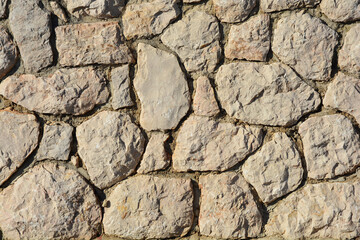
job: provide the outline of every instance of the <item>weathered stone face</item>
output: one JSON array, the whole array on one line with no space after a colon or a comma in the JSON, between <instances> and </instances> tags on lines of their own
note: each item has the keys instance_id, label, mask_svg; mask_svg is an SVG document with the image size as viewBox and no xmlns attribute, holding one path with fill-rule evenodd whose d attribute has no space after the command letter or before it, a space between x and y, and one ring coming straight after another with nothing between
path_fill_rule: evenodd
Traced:
<instances>
[{"instance_id":1,"label":"weathered stone face","mask_svg":"<svg viewBox=\"0 0 360 240\"><path fill-rule=\"evenodd\" d=\"M315 7L322 0L261 0L260 3L260 8L265 12L272 12L284 10L291 10L299 8L308 7Z\"/></svg>"},{"instance_id":2,"label":"weathered stone face","mask_svg":"<svg viewBox=\"0 0 360 240\"><path fill-rule=\"evenodd\" d=\"M208 116L213 116L219 113L220 112L217 101L216 100L214 95L214 91L212 87L208 78L204 76L197 78L196 87L196 91L193 102L193 107L194 113L197 115Z\"/></svg>"},{"instance_id":3,"label":"weathered stone face","mask_svg":"<svg viewBox=\"0 0 360 240\"><path fill-rule=\"evenodd\" d=\"M339 52L339 57L338 61L340 68L352 74L354 74L360 77L360 58L358 53L360 48L359 36L360 34L360 24L356 24L352 27L351 27L349 31L345 34L344 43L342 47Z\"/></svg>"},{"instance_id":4,"label":"weathered stone face","mask_svg":"<svg viewBox=\"0 0 360 240\"><path fill-rule=\"evenodd\" d=\"M357 0L322 0L320 7L321 11L329 18L333 21L338 22L346 22L355 21L360 19L360 2Z\"/></svg>"},{"instance_id":5,"label":"weathered stone face","mask_svg":"<svg viewBox=\"0 0 360 240\"><path fill-rule=\"evenodd\" d=\"M126 107L130 107L134 105L134 103L131 97L130 91L130 87L129 66L127 65L119 67L117 67L112 69L111 72L111 77L112 99L112 108L117 109Z\"/></svg>"},{"instance_id":6,"label":"weathered stone face","mask_svg":"<svg viewBox=\"0 0 360 240\"><path fill-rule=\"evenodd\" d=\"M219 21L233 23L244 21L255 7L257 2L256 0L213 0L216 16L221 20Z\"/></svg>"},{"instance_id":7,"label":"weathered stone face","mask_svg":"<svg viewBox=\"0 0 360 240\"><path fill-rule=\"evenodd\" d=\"M67 10L73 15L79 18L81 16L90 16L100 18L106 18L119 17L126 3L126 0L64 0Z\"/></svg>"},{"instance_id":8,"label":"weathered stone face","mask_svg":"<svg viewBox=\"0 0 360 240\"><path fill-rule=\"evenodd\" d=\"M0 54L0 78L4 76L13 68L17 61L18 55L18 53L15 45L11 39L10 40L10 36L4 27L0 27L0 47L1 45Z\"/></svg>"},{"instance_id":9,"label":"weathered stone face","mask_svg":"<svg viewBox=\"0 0 360 240\"><path fill-rule=\"evenodd\" d=\"M9 0L0 0L0 18L4 18L5 17L6 9L8 1Z\"/></svg>"}]
</instances>

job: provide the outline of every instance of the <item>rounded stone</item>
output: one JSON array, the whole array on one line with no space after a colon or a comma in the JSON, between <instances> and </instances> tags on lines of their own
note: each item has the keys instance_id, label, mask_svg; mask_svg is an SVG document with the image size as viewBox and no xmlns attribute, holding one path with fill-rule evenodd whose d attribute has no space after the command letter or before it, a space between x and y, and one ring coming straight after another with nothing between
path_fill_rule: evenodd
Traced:
<instances>
[{"instance_id":1,"label":"rounded stone","mask_svg":"<svg viewBox=\"0 0 360 240\"><path fill-rule=\"evenodd\" d=\"M349 31L345 34L344 41L344 43L342 47L339 51L338 63L341 69L349 73L354 74L360 77L360 43L359 39L360 33L360 23L358 23L351 27Z\"/></svg>"}]
</instances>

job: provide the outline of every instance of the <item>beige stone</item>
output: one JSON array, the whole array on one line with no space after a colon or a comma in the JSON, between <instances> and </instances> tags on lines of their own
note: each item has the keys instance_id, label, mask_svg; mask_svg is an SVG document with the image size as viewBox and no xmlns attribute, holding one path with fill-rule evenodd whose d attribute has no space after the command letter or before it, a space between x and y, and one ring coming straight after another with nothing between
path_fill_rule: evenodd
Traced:
<instances>
[{"instance_id":1,"label":"beige stone","mask_svg":"<svg viewBox=\"0 0 360 240\"><path fill-rule=\"evenodd\" d=\"M360 47L359 37L360 33L360 23L356 24L352 27L350 29L345 35L344 39L344 43L342 47L339 52L338 63L341 69L350 73L355 74L359 77L360 77L360 57L359 53Z\"/></svg>"},{"instance_id":2,"label":"beige stone","mask_svg":"<svg viewBox=\"0 0 360 240\"><path fill-rule=\"evenodd\" d=\"M184 3L196 3L201 1L203 0L183 0Z\"/></svg>"},{"instance_id":3,"label":"beige stone","mask_svg":"<svg viewBox=\"0 0 360 240\"><path fill-rule=\"evenodd\" d=\"M315 7L322 0L260 0L260 8L265 12L272 12L286 10L293 10L299 8L305 8L303 7L310 8Z\"/></svg>"},{"instance_id":4,"label":"beige stone","mask_svg":"<svg viewBox=\"0 0 360 240\"><path fill-rule=\"evenodd\" d=\"M90 16L98 18L108 18L119 17L126 3L126 0L64 0L66 7L71 14L78 18L82 16Z\"/></svg>"},{"instance_id":5,"label":"beige stone","mask_svg":"<svg viewBox=\"0 0 360 240\"><path fill-rule=\"evenodd\" d=\"M134 103L131 97L130 91L130 82L129 69L129 65L124 65L124 66L113 68L111 71L111 76L112 102L112 106L115 110L116 109L127 107L130 107L134 105Z\"/></svg>"},{"instance_id":6,"label":"beige stone","mask_svg":"<svg viewBox=\"0 0 360 240\"><path fill-rule=\"evenodd\" d=\"M193 102L193 107L194 113L197 115L208 116L213 116L219 113L220 112L218 104L215 98L214 91L212 87L208 78L204 76L202 76L197 79L196 84L196 90Z\"/></svg>"},{"instance_id":7,"label":"beige stone","mask_svg":"<svg viewBox=\"0 0 360 240\"><path fill-rule=\"evenodd\" d=\"M11 39L9 34L4 27L0 27L0 47L1 45L0 52L0 79L4 76L13 68L16 63L18 58L18 54L17 49L15 45ZM0 4L1 6L1 2L0 0Z\"/></svg>"},{"instance_id":8,"label":"beige stone","mask_svg":"<svg viewBox=\"0 0 360 240\"><path fill-rule=\"evenodd\" d=\"M215 9L215 13L219 20L223 22L233 23L238 22L244 21L250 14L255 7L257 2L256 0L213 0L214 7Z\"/></svg>"},{"instance_id":9,"label":"beige stone","mask_svg":"<svg viewBox=\"0 0 360 240\"><path fill-rule=\"evenodd\" d=\"M49 3L53 13L60 19L64 22L67 23L68 21L68 17L67 17L65 12L59 3L55 0L56 1L49 1Z\"/></svg>"},{"instance_id":10,"label":"beige stone","mask_svg":"<svg viewBox=\"0 0 360 240\"><path fill-rule=\"evenodd\" d=\"M338 22L346 22L355 21L360 19L360 2L357 0L322 0L320 7L321 11L330 19L333 21Z\"/></svg>"},{"instance_id":11,"label":"beige stone","mask_svg":"<svg viewBox=\"0 0 360 240\"><path fill-rule=\"evenodd\" d=\"M0 0L0 18L4 18L6 17L6 13L8 0Z\"/></svg>"}]
</instances>

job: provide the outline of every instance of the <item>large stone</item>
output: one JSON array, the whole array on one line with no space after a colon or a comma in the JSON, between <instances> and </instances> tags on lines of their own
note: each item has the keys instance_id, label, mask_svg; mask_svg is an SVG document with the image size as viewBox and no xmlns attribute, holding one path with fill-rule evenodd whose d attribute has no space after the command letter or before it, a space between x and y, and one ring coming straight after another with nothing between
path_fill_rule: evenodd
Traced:
<instances>
[{"instance_id":1,"label":"large stone","mask_svg":"<svg viewBox=\"0 0 360 240\"><path fill-rule=\"evenodd\" d=\"M247 156L258 148L262 144L263 134L262 130L258 127L240 126L236 126L231 123L224 123L217 121L211 120L207 117L191 116L183 124L176 139L176 146L173 155L173 168L177 171L212 171L210 170L223 171L229 169L241 161Z\"/></svg>"},{"instance_id":2,"label":"large stone","mask_svg":"<svg viewBox=\"0 0 360 240\"><path fill-rule=\"evenodd\" d=\"M204 76L202 76L197 79L196 84L196 91L193 102L193 107L194 113L197 115L208 116L213 116L219 113L220 112L217 101L216 101L213 88L212 87L208 78Z\"/></svg>"},{"instance_id":3,"label":"large stone","mask_svg":"<svg viewBox=\"0 0 360 240\"><path fill-rule=\"evenodd\" d=\"M339 52L338 63L341 69L342 69L350 73L355 74L359 77L360 77L360 56L359 52L360 48L360 43L359 39L360 33L360 24L356 24L345 34L344 43L342 47Z\"/></svg>"},{"instance_id":4,"label":"large stone","mask_svg":"<svg viewBox=\"0 0 360 240\"><path fill-rule=\"evenodd\" d=\"M223 22L234 23L244 21L249 15L255 7L257 2L256 0L213 0L214 7L215 9L215 13L219 20Z\"/></svg>"},{"instance_id":5,"label":"large stone","mask_svg":"<svg viewBox=\"0 0 360 240\"><path fill-rule=\"evenodd\" d=\"M294 124L305 114L315 110L320 105L321 101L319 95L315 90L300 79L292 69L281 63L275 63L267 65L262 63L239 62L221 66L216 76L216 82L218 87L217 91L220 102L222 106L230 116L252 124L259 124L277 126L289 126Z\"/></svg>"},{"instance_id":6,"label":"large stone","mask_svg":"<svg viewBox=\"0 0 360 240\"><path fill-rule=\"evenodd\" d=\"M0 18L4 18L6 17L6 13L8 0L0 0Z\"/></svg>"},{"instance_id":7,"label":"large stone","mask_svg":"<svg viewBox=\"0 0 360 240\"><path fill-rule=\"evenodd\" d=\"M35 166L17 180L14 184L3 190L0 194L0 225L4 239L93 239L100 229L102 215L101 208L93 191L91 186L83 179L79 173L62 165L58 165L53 163L46 163Z\"/></svg>"},{"instance_id":8,"label":"large stone","mask_svg":"<svg viewBox=\"0 0 360 240\"><path fill-rule=\"evenodd\" d=\"M299 130L303 143L305 157L309 178L316 179L332 178L353 171L356 167L360 165L360 146L359 137L356 133L351 121L344 116L339 114L329 115L319 117L314 117L307 120L299 126Z\"/></svg>"},{"instance_id":9,"label":"large stone","mask_svg":"<svg viewBox=\"0 0 360 240\"><path fill-rule=\"evenodd\" d=\"M18 76L11 76L5 79L0 85L0 94L12 101L30 110L42 113L55 114L66 114L81 115L93 109L95 105L105 103L108 97L109 93L106 87L106 80L100 72L91 67L76 69L60 69L48 77L38 77L28 74Z\"/></svg>"},{"instance_id":10,"label":"large stone","mask_svg":"<svg viewBox=\"0 0 360 240\"><path fill-rule=\"evenodd\" d=\"M78 143L78 152L88 171L91 180L98 188L106 188L123 179L133 173L140 160L144 149L145 139L139 127L132 122L130 116L126 114L112 111L105 111L99 113L95 116L84 122L76 128L76 135Z\"/></svg>"},{"instance_id":11,"label":"large stone","mask_svg":"<svg viewBox=\"0 0 360 240\"><path fill-rule=\"evenodd\" d=\"M302 181L304 169L303 171L300 155L293 141L284 133L276 133L271 141L263 145L260 150L246 160L242 168L242 171L245 178L256 190L263 202L268 203L277 199L296 189Z\"/></svg>"},{"instance_id":12,"label":"large stone","mask_svg":"<svg viewBox=\"0 0 360 240\"><path fill-rule=\"evenodd\" d=\"M312 16L306 13L298 12L300 13L291 13L290 15L280 19L277 23L274 31L274 35L272 43L272 50L279 58L283 62L293 68L304 78L312 80L329 80L331 72L334 50L338 42L338 34L332 29L326 25L319 19Z\"/></svg>"},{"instance_id":13,"label":"large stone","mask_svg":"<svg viewBox=\"0 0 360 240\"><path fill-rule=\"evenodd\" d=\"M140 125L148 131L153 130L163 130L175 128L188 111L190 98L188 85L184 74L181 69L177 58L173 55L162 50L154 48L150 45L139 43L137 51L138 59L138 68L134 82L134 86L141 103Z\"/></svg>"},{"instance_id":14,"label":"large stone","mask_svg":"<svg viewBox=\"0 0 360 240\"><path fill-rule=\"evenodd\" d=\"M124 238L139 239L148 239L171 238L185 235L191 229L193 218L193 195L191 183L190 179L172 178L165 178L142 175L131 178L120 183L114 190L107 199L107 202L110 207L105 208L104 218L103 222L105 235L113 235Z\"/></svg>"},{"instance_id":15,"label":"large stone","mask_svg":"<svg viewBox=\"0 0 360 240\"><path fill-rule=\"evenodd\" d=\"M126 0L64 0L67 10L73 15L78 18L81 16L90 16L98 18L106 18L119 17L126 3Z\"/></svg>"},{"instance_id":16,"label":"large stone","mask_svg":"<svg viewBox=\"0 0 360 240\"><path fill-rule=\"evenodd\" d=\"M233 172L228 172L217 175L211 174L204 176L200 176L199 184L201 191L201 200L199 220L200 234L217 238L243 238L256 237L260 234L262 227L262 217L249 187L244 178L240 175Z\"/></svg>"},{"instance_id":17,"label":"large stone","mask_svg":"<svg viewBox=\"0 0 360 240\"><path fill-rule=\"evenodd\" d=\"M322 0L320 7L321 11L329 18L333 21L338 22L346 22L355 21L360 19L360 2L357 0Z\"/></svg>"},{"instance_id":18,"label":"large stone","mask_svg":"<svg viewBox=\"0 0 360 240\"><path fill-rule=\"evenodd\" d=\"M272 12L286 10L291 10L299 8L305 8L303 7L311 8L316 6L321 0L260 0L260 8L265 12Z\"/></svg>"},{"instance_id":19,"label":"large stone","mask_svg":"<svg viewBox=\"0 0 360 240\"><path fill-rule=\"evenodd\" d=\"M209 15L203 12L197 11L190 11L179 21L173 24L168 28L166 29L161 38L161 41L170 48L177 53L182 60L186 69L191 72L199 70L205 72L212 72L215 68L221 55L221 49L219 41L220 39L219 25L215 17Z\"/></svg>"},{"instance_id":20,"label":"large stone","mask_svg":"<svg viewBox=\"0 0 360 240\"><path fill-rule=\"evenodd\" d=\"M111 78L112 100L112 106L115 110L116 109L133 106L135 104L134 103L131 97L130 90L130 82L129 69L129 65L124 65L126 66L117 67L112 69L111 72Z\"/></svg>"},{"instance_id":21,"label":"large stone","mask_svg":"<svg viewBox=\"0 0 360 240\"><path fill-rule=\"evenodd\" d=\"M17 61L18 55L16 47L5 28L1 27L0 28L0 47L1 45L0 52L0 78L4 76L13 68Z\"/></svg>"}]
</instances>

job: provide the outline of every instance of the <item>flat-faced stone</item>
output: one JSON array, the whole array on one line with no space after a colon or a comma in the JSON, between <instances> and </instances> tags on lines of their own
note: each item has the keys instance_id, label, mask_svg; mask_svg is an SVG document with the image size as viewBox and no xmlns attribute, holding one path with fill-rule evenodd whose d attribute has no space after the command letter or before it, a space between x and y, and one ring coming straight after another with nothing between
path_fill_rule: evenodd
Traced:
<instances>
[{"instance_id":1,"label":"flat-faced stone","mask_svg":"<svg viewBox=\"0 0 360 240\"><path fill-rule=\"evenodd\" d=\"M18 76L11 76L5 79L0 85L0 94L6 98L30 110L42 113L55 114L69 114L78 115L83 114L93 109L96 105L105 103L108 97L109 93L106 87L106 80L100 72L91 67L86 68L72 69L60 69L48 77L38 77L28 74Z\"/></svg>"},{"instance_id":2,"label":"flat-faced stone","mask_svg":"<svg viewBox=\"0 0 360 240\"><path fill-rule=\"evenodd\" d=\"M210 170L222 171L227 170L243 160L246 156L255 151L262 144L263 134L262 130L258 127L242 126L236 126L231 123L224 123L210 119L206 117L190 116L183 124L176 139L176 144L173 156L173 168L177 171L212 171Z\"/></svg>"},{"instance_id":3,"label":"flat-faced stone","mask_svg":"<svg viewBox=\"0 0 360 240\"><path fill-rule=\"evenodd\" d=\"M163 178L143 175L128 179L120 183L114 190L106 200L111 207L105 208L104 221L103 220L105 234L126 238L137 239L148 239L171 238L185 235L191 229L193 218L193 195L191 183L190 179L170 178Z\"/></svg>"},{"instance_id":4,"label":"flat-faced stone","mask_svg":"<svg viewBox=\"0 0 360 240\"><path fill-rule=\"evenodd\" d=\"M300 12L301 13L291 13L290 15L280 19L277 23L274 31L274 35L272 43L272 50L279 58L283 62L291 67L305 79L316 80L329 80L331 72L334 50L338 42L338 34L332 29L323 23L322 23L320 19L313 17L309 14Z\"/></svg>"},{"instance_id":5,"label":"flat-faced stone","mask_svg":"<svg viewBox=\"0 0 360 240\"><path fill-rule=\"evenodd\" d=\"M148 131L153 130L163 130L175 128L188 111L189 107L189 99L190 97L188 85L184 74L181 69L177 59L174 55L146 44L139 43L137 51L138 59L138 69L134 81L134 86L141 103L140 125Z\"/></svg>"},{"instance_id":6,"label":"flat-faced stone","mask_svg":"<svg viewBox=\"0 0 360 240\"><path fill-rule=\"evenodd\" d=\"M119 17L126 3L126 0L64 0L67 10L73 15L78 18L81 16L90 16L98 18L108 18Z\"/></svg>"},{"instance_id":7,"label":"flat-faced stone","mask_svg":"<svg viewBox=\"0 0 360 240\"><path fill-rule=\"evenodd\" d=\"M217 92L220 102L222 106L230 116L252 124L259 124L277 126L289 126L294 124L305 114L314 110L320 105L321 101L319 95L315 90L300 79L292 69L285 65L280 63L275 63L267 65L262 63L239 62L221 66L216 76L216 82L218 87Z\"/></svg>"},{"instance_id":8,"label":"flat-faced stone","mask_svg":"<svg viewBox=\"0 0 360 240\"><path fill-rule=\"evenodd\" d=\"M204 76L202 76L197 79L196 84L196 90L193 102L193 107L194 113L197 115L208 116L213 116L219 113L220 112L217 101L216 101L214 93L214 89L212 87L208 78Z\"/></svg>"},{"instance_id":9,"label":"flat-faced stone","mask_svg":"<svg viewBox=\"0 0 360 240\"><path fill-rule=\"evenodd\" d=\"M0 0L0 18L4 18L6 17L6 13L7 5L8 0Z\"/></svg>"},{"instance_id":10,"label":"flat-faced stone","mask_svg":"<svg viewBox=\"0 0 360 240\"><path fill-rule=\"evenodd\" d=\"M360 77L360 43L359 39L360 33L360 24L357 24L350 28L350 29L345 35L344 39L344 43L342 47L339 52L338 63L341 69L347 71L347 72L355 74Z\"/></svg>"},{"instance_id":11,"label":"flat-faced stone","mask_svg":"<svg viewBox=\"0 0 360 240\"><path fill-rule=\"evenodd\" d=\"M115 110L116 109L133 106L134 104L133 100L131 99L130 90L129 64L124 66L118 67L112 69L111 72L111 78L112 100L112 106Z\"/></svg>"},{"instance_id":12,"label":"flat-faced stone","mask_svg":"<svg viewBox=\"0 0 360 240\"><path fill-rule=\"evenodd\" d=\"M357 0L322 0L320 7L321 11L330 19L333 21L338 22L348 22L358 20L360 19L360 2Z\"/></svg>"},{"instance_id":13,"label":"flat-faced stone","mask_svg":"<svg viewBox=\"0 0 360 240\"><path fill-rule=\"evenodd\" d=\"M308 8L314 7L322 0L260 0L260 8L265 12L272 12L284 10L292 10L294 9L307 7Z\"/></svg>"},{"instance_id":14,"label":"flat-faced stone","mask_svg":"<svg viewBox=\"0 0 360 240\"><path fill-rule=\"evenodd\" d=\"M213 0L214 7L215 9L215 13L219 20L223 22L233 23L238 22L244 21L249 15L256 5L257 1L255 0Z\"/></svg>"},{"instance_id":15,"label":"flat-faced stone","mask_svg":"<svg viewBox=\"0 0 360 240\"><path fill-rule=\"evenodd\" d=\"M18 55L16 47L5 28L1 27L0 28L0 47L1 45L0 52L0 78L4 76L13 68L17 61Z\"/></svg>"}]
</instances>

